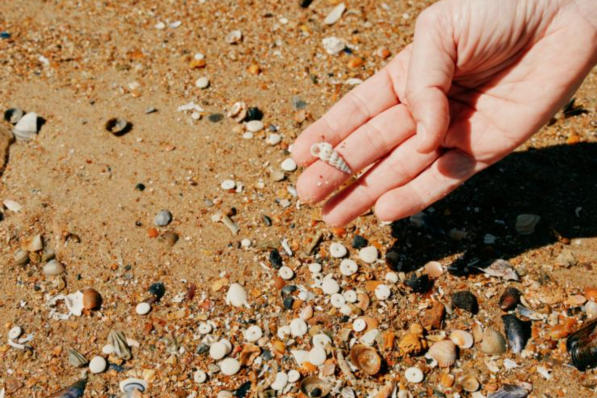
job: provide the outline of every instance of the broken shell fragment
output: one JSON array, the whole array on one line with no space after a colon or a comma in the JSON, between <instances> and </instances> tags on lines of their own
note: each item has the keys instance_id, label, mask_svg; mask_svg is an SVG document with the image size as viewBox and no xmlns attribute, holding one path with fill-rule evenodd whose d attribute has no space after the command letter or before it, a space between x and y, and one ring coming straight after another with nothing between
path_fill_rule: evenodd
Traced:
<instances>
[{"instance_id":1,"label":"broken shell fragment","mask_svg":"<svg viewBox=\"0 0 597 398\"><path fill-rule=\"evenodd\" d=\"M85 389L87 382L87 377L76 382L70 386L51 395L47 398L79 398L83 397Z\"/></svg>"},{"instance_id":2,"label":"broken shell fragment","mask_svg":"<svg viewBox=\"0 0 597 398\"><path fill-rule=\"evenodd\" d=\"M368 375L372 376L378 373L381 367L381 358L378 354L374 348L359 344L352 346L350 353L350 358L353 364L359 369Z\"/></svg>"},{"instance_id":3,"label":"broken shell fragment","mask_svg":"<svg viewBox=\"0 0 597 398\"><path fill-rule=\"evenodd\" d=\"M83 303L83 293L79 291L68 295L64 298L66 306L71 313L76 316L81 316L84 308Z\"/></svg>"},{"instance_id":4,"label":"broken shell fragment","mask_svg":"<svg viewBox=\"0 0 597 398\"><path fill-rule=\"evenodd\" d=\"M462 330L455 330L449 337L452 342L462 349L467 349L472 347L474 343L474 338L472 334Z\"/></svg>"},{"instance_id":5,"label":"broken shell fragment","mask_svg":"<svg viewBox=\"0 0 597 398\"><path fill-rule=\"evenodd\" d=\"M23 266L27 264L29 261L29 254L26 250L22 249L17 249L17 250L14 255L14 259L15 265L19 266Z\"/></svg>"},{"instance_id":6,"label":"broken shell fragment","mask_svg":"<svg viewBox=\"0 0 597 398\"><path fill-rule=\"evenodd\" d=\"M244 288L240 284L234 283L230 285L226 298L226 303L235 307L239 307L244 306L249 307L247 300L247 294Z\"/></svg>"},{"instance_id":7,"label":"broken shell fragment","mask_svg":"<svg viewBox=\"0 0 597 398\"><path fill-rule=\"evenodd\" d=\"M332 388L331 384L315 376L305 378L300 385L300 391L308 397L311 398L322 398L328 396Z\"/></svg>"},{"instance_id":8,"label":"broken shell fragment","mask_svg":"<svg viewBox=\"0 0 597 398\"><path fill-rule=\"evenodd\" d=\"M116 136L120 136L125 134L132 129L132 124L124 119L122 118L111 118L106 122L105 127L106 130Z\"/></svg>"},{"instance_id":9,"label":"broken shell fragment","mask_svg":"<svg viewBox=\"0 0 597 398\"><path fill-rule=\"evenodd\" d=\"M487 398L525 398L529 395L532 390L532 386L528 383L521 383L518 385L514 385L504 384L501 389L496 392L489 394Z\"/></svg>"},{"instance_id":10,"label":"broken shell fragment","mask_svg":"<svg viewBox=\"0 0 597 398\"><path fill-rule=\"evenodd\" d=\"M405 370L405 377L409 382L414 384L419 383L424 380L424 375L422 371L418 368L416 367L411 367Z\"/></svg>"},{"instance_id":11,"label":"broken shell fragment","mask_svg":"<svg viewBox=\"0 0 597 398\"><path fill-rule=\"evenodd\" d=\"M229 44L237 44L241 42L243 37L242 32L239 30L233 30L225 37L225 41Z\"/></svg>"},{"instance_id":12,"label":"broken shell fragment","mask_svg":"<svg viewBox=\"0 0 597 398\"><path fill-rule=\"evenodd\" d=\"M5 111L4 115L4 119L8 122L14 125L18 123L20 119L24 116L25 112L22 109L18 108L10 108Z\"/></svg>"},{"instance_id":13,"label":"broken shell fragment","mask_svg":"<svg viewBox=\"0 0 597 398\"><path fill-rule=\"evenodd\" d=\"M132 358L132 353L128 343L125 336L123 332L117 331L112 330L108 336L108 343L112 345L114 349L114 353L120 358L125 359L123 360L128 360Z\"/></svg>"},{"instance_id":14,"label":"broken shell fragment","mask_svg":"<svg viewBox=\"0 0 597 398\"><path fill-rule=\"evenodd\" d=\"M491 328L487 328L483 334L483 340L480 347L483 352L490 355L499 355L503 354L506 350L506 340L503 335L499 332Z\"/></svg>"},{"instance_id":15,"label":"broken shell fragment","mask_svg":"<svg viewBox=\"0 0 597 398\"><path fill-rule=\"evenodd\" d=\"M120 382L119 386L121 391L125 393L133 393L136 391L141 392L141 393L146 391L148 387L148 383L143 380L134 378L130 378Z\"/></svg>"},{"instance_id":16,"label":"broken shell fragment","mask_svg":"<svg viewBox=\"0 0 597 398\"><path fill-rule=\"evenodd\" d=\"M517 272L511 264L507 260L499 259L492 262L489 266L484 268L478 267L473 267L491 276L508 280L519 281L520 278Z\"/></svg>"},{"instance_id":17,"label":"broken shell fragment","mask_svg":"<svg viewBox=\"0 0 597 398\"><path fill-rule=\"evenodd\" d=\"M236 102L230 109L227 113L227 116L237 122L240 123L246 118L247 114L247 107L246 103L241 101L242 102Z\"/></svg>"},{"instance_id":18,"label":"broken shell fragment","mask_svg":"<svg viewBox=\"0 0 597 398\"><path fill-rule=\"evenodd\" d=\"M465 391L470 392L474 392L478 390L480 386L480 384L476 377L469 375L470 376L465 376L460 379L459 383Z\"/></svg>"},{"instance_id":19,"label":"broken shell fragment","mask_svg":"<svg viewBox=\"0 0 597 398\"><path fill-rule=\"evenodd\" d=\"M324 162L329 164L335 168L345 173L350 174L352 173L350 169L345 161L337 151L335 151L331 144L325 142L317 143L312 145L310 150L312 155L318 158Z\"/></svg>"},{"instance_id":20,"label":"broken shell fragment","mask_svg":"<svg viewBox=\"0 0 597 398\"><path fill-rule=\"evenodd\" d=\"M514 315L504 315L502 318L509 345L513 353L521 353L531 336L531 323L528 321L523 321L519 319Z\"/></svg>"},{"instance_id":21,"label":"broken shell fragment","mask_svg":"<svg viewBox=\"0 0 597 398\"><path fill-rule=\"evenodd\" d=\"M14 127L13 132L17 140L24 141L34 139L38 132L38 124L39 122L37 113L31 112L25 115L18 121Z\"/></svg>"},{"instance_id":22,"label":"broken shell fragment","mask_svg":"<svg viewBox=\"0 0 597 398\"><path fill-rule=\"evenodd\" d=\"M27 250L29 252L35 252L39 251L43 249L43 243L41 235L37 235L33 236L25 240L23 244L23 249Z\"/></svg>"},{"instance_id":23,"label":"broken shell fragment","mask_svg":"<svg viewBox=\"0 0 597 398\"><path fill-rule=\"evenodd\" d=\"M515 228L518 233L522 235L529 235L535 232L535 228L541 219L541 217L537 215L531 214L522 214L517 217L516 221Z\"/></svg>"},{"instance_id":24,"label":"broken shell fragment","mask_svg":"<svg viewBox=\"0 0 597 398\"><path fill-rule=\"evenodd\" d=\"M457 347L452 341L448 340L441 340L430 347L428 353L431 357L437 361L440 367L448 367L452 366L455 362L457 357Z\"/></svg>"},{"instance_id":25,"label":"broken shell fragment","mask_svg":"<svg viewBox=\"0 0 597 398\"><path fill-rule=\"evenodd\" d=\"M69 349L68 355L69 361L69 363L75 367L82 367L86 366L89 362L85 356L76 350L74 349Z\"/></svg>"}]
</instances>

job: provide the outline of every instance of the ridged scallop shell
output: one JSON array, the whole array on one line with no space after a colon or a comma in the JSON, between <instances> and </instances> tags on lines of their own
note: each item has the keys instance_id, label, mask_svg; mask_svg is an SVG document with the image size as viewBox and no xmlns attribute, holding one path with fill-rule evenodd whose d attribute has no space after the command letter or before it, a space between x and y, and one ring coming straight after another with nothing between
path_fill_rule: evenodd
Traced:
<instances>
[{"instance_id":1,"label":"ridged scallop shell","mask_svg":"<svg viewBox=\"0 0 597 398\"><path fill-rule=\"evenodd\" d=\"M87 379L81 379L72 385L64 389L59 391L48 397L49 398L80 398L83 396L85 388L87 383Z\"/></svg>"},{"instance_id":2,"label":"ridged scallop shell","mask_svg":"<svg viewBox=\"0 0 597 398\"><path fill-rule=\"evenodd\" d=\"M350 353L350 357L353 364L359 369L365 373L369 375L374 375L378 373L381 367L381 358L378 354L375 349L364 345L357 344L352 347Z\"/></svg>"},{"instance_id":3,"label":"ridged scallop shell","mask_svg":"<svg viewBox=\"0 0 597 398\"><path fill-rule=\"evenodd\" d=\"M472 347L474 343L474 338L472 334L468 332L461 330L455 330L449 337L452 342L462 349L467 349Z\"/></svg>"},{"instance_id":4,"label":"ridged scallop shell","mask_svg":"<svg viewBox=\"0 0 597 398\"><path fill-rule=\"evenodd\" d=\"M431 357L437 361L440 367L448 367L452 366L455 362L457 357L457 350L456 346L452 341L448 340L442 340L432 345L429 350L428 353Z\"/></svg>"},{"instance_id":5,"label":"ridged scallop shell","mask_svg":"<svg viewBox=\"0 0 597 398\"><path fill-rule=\"evenodd\" d=\"M534 233L536 225L538 224L541 219L541 217L537 215L531 214L522 214L517 217L516 221L515 228L519 234L524 235L529 235Z\"/></svg>"},{"instance_id":6,"label":"ridged scallop shell","mask_svg":"<svg viewBox=\"0 0 597 398\"><path fill-rule=\"evenodd\" d=\"M123 332L114 331L114 330L109 333L108 339L108 343L112 345L114 349L114 353L119 357L125 360L131 359L132 353L125 336Z\"/></svg>"},{"instance_id":7,"label":"ridged scallop shell","mask_svg":"<svg viewBox=\"0 0 597 398\"><path fill-rule=\"evenodd\" d=\"M506 350L507 346L505 337L499 332L491 328L487 328L483 335L483 340L480 347L483 352L487 354L494 355L499 355L503 354Z\"/></svg>"},{"instance_id":8,"label":"ridged scallop shell","mask_svg":"<svg viewBox=\"0 0 597 398\"><path fill-rule=\"evenodd\" d=\"M350 174L352 173L350 169L344 160L338 152L334 150L331 144L324 142L318 143L312 145L310 150L312 155L316 157L329 164L335 168L345 173Z\"/></svg>"},{"instance_id":9,"label":"ridged scallop shell","mask_svg":"<svg viewBox=\"0 0 597 398\"><path fill-rule=\"evenodd\" d=\"M17 140L25 141L33 139L37 135L38 129L38 116L35 112L30 112L21 118L15 126L13 132Z\"/></svg>"},{"instance_id":10,"label":"ridged scallop shell","mask_svg":"<svg viewBox=\"0 0 597 398\"><path fill-rule=\"evenodd\" d=\"M308 397L324 397L328 396L332 388L331 384L315 376L311 376L303 379L300 385L300 391Z\"/></svg>"}]
</instances>

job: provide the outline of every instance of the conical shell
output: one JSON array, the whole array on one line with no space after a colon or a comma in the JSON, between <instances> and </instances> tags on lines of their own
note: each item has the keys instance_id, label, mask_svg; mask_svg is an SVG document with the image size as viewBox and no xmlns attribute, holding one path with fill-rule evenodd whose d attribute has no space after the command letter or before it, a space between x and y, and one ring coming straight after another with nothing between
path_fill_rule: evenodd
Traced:
<instances>
[{"instance_id":1,"label":"conical shell","mask_svg":"<svg viewBox=\"0 0 597 398\"><path fill-rule=\"evenodd\" d=\"M351 174L351 170L338 152L334 150L331 144L324 142L322 143L316 143L311 146L311 154L316 157L329 164L335 168L347 174Z\"/></svg>"},{"instance_id":2,"label":"conical shell","mask_svg":"<svg viewBox=\"0 0 597 398\"><path fill-rule=\"evenodd\" d=\"M481 344L481 350L485 353L491 355L499 355L503 354L506 350L507 346L505 337L499 332L491 328L487 328L483 335L483 340Z\"/></svg>"},{"instance_id":3,"label":"conical shell","mask_svg":"<svg viewBox=\"0 0 597 398\"><path fill-rule=\"evenodd\" d=\"M472 347L474 343L474 338L472 334L468 332L460 330L455 330L450 336L450 340L460 348L463 349L467 349Z\"/></svg>"},{"instance_id":4,"label":"conical shell","mask_svg":"<svg viewBox=\"0 0 597 398\"><path fill-rule=\"evenodd\" d=\"M364 345L357 344L352 347L350 353L350 357L353 364L359 369L365 373L369 375L374 375L378 373L381 367L381 358L378 354L375 349Z\"/></svg>"},{"instance_id":5,"label":"conical shell","mask_svg":"<svg viewBox=\"0 0 597 398\"><path fill-rule=\"evenodd\" d=\"M448 367L452 366L455 362L457 357L457 350L456 346L452 341L448 340L442 340L432 345L429 350L428 353L431 357L437 361L440 367Z\"/></svg>"},{"instance_id":6,"label":"conical shell","mask_svg":"<svg viewBox=\"0 0 597 398\"><path fill-rule=\"evenodd\" d=\"M35 112L31 112L23 116L14 127L13 132L17 140L25 141L33 138L37 135L38 129L38 116Z\"/></svg>"}]
</instances>

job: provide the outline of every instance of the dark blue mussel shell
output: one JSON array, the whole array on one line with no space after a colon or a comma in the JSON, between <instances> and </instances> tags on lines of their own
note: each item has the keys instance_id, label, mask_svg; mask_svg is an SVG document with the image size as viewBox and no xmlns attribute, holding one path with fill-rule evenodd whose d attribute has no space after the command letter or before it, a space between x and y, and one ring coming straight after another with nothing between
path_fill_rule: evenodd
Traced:
<instances>
[{"instance_id":1,"label":"dark blue mussel shell","mask_svg":"<svg viewBox=\"0 0 597 398\"><path fill-rule=\"evenodd\" d=\"M592 322L568 337L566 344L567 350L570 354L572 359L572 364L581 371L592 368L597 367L597 321Z\"/></svg>"},{"instance_id":2,"label":"dark blue mussel shell","mask_svg":"<svg viewBox=\"0 0 597 398\"><path fill-rule=\"evenodd\" d=\"M83 397L84 391L88 380L86 378L80 380L76 382L72 385L64 389L59 391L48 397L49 398L79 398Z\"/></svg>"}]
</instances>

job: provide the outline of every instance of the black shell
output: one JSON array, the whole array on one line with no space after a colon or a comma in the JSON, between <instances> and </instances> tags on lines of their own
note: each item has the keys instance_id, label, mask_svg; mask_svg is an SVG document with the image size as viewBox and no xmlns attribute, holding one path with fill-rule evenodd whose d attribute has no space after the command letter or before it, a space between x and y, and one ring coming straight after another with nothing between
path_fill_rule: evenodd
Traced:
<instances>
[{"instance_id":1,"label":"black shell","mask_svg":"<svg viewBox=\"0 0 597 398\"><path fill-rule=\"evenodd\" d=\"M418 277L413 273L409 279L405 281L408 286L412 288L413 292L421 294L425 293L429 290L431 286L431 282L428 275L424 274Z\"/></svg>"},{"instance_id":2,"label":"black shell","mask_svg":"<svg viewBox=\"0 0 597 398\"><path fill-rule=\"evenodd\" d=\"M271 264L274 269L280 269L283 265L283 260L278 250L274 249L270 251L269 260Z\"/></svg>"},{"instance_id":3,"label":"black shell","mask_svg":"<svg viewBox=\"0 0 597 398\"><path fill-rule=\"evenodd\" d=\"M161 282L156 282L151 285L149 289L149 293L156 297L159 300L164 296L165 292L165 287L163 283Z\"/></svg>"},{"instance_id":4,"label":"black shell","mask_svg":"<svg viewBox=\"0 0 597 398\"><path fill-rule=\"evenodd\" d=\"M59 391L48 397L49 398L79 398L83 396L85 388L87 383L87 379L81 379L70 386L64 389Z\"/></svg>"},{"instance_id":5,"label":"black shell","mask_svg":"<svg viewBox=\"0 0 597 398\"><path fill-rule=\"evenodd\" d=\"M352 247L356 249L360 249L366 247L368 243L367 239L359 235L355 235L352 241Z\"/></svg>"},{"instance_id":6,"label":"black shell","mask_svg":"<svg viewBox=\"0 0 597 398\"><path fill-rule=\"evenodd\" d=\"M522 294L519 290L514 287L508 287L504 292L500 298L499 303L500 308L504 311L509 311L515 309L520 302L520 297L521 299Z\"/></svg>"},{"instance_id":7,"label":"black shell","mask_svg":"<svg viewBox=\"0 0 597 398\"><path fill-rule=\"evenodd\" d=\"M531 336L531 321L523 321L519 319L514 315L504 315L502 318L504 324L504 328L508 339L508 343L513 353L521 353Z\"/></svg>"},{"instance_id":8,"label":"black shell","mask_svg":"<svg viewBox=\"0 0 597 398\"><path fill-rule=\"evenodd\" d=\"M471 313L472 314L476 314L478 311L478 304L477 299L475 295L469 291L461 291L453 293L452 298L452 305L455 307L460 308Z\"/></svg>"},{"instance_id":9,"label":"black shell","mask_svg":"<svg viewBox=\"0 0 597 398\"><path fill-rule=\"evenodd\" d=\"M591 368L597 367L597 321L592 322L568 337L566 344L567 351L570 353L572 360L572 364L581 371Z\"/></svg>"}]
</instances>

